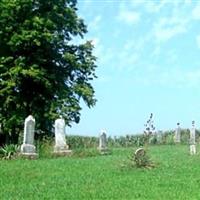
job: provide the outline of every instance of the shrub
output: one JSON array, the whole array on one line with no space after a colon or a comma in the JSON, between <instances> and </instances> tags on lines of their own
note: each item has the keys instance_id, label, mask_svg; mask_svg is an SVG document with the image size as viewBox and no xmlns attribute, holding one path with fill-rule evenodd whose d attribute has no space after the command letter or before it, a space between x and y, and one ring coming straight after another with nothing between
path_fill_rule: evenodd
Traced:
<instances>
[{"instance_id":1,"label":"shrub","mask_svg":"<svg viewBox=\"0 0 200 200\"><path fill-rule=\"evenodd\" d=\"M138 148L134 153L133 158L132 158L134 162L136 167L141 168L150 168L154 167L154 166L153 162L152 162L147 154L145 149L143 148Z\"/></svg>"},{"instance_id":2,"label":"shrub","mask_svg":"<svg viewBox=\"0 0 200 200\"><path fill-rule=\"evenodd\" d=\"M39 155L39 157L44 158L49 158L53 157L52 152L53 154L53 147L54 141L53 143L53 138L49 137L45 136L47 137L45 137L42 139L37 141L37 147Z\"/></svg>"}]
</instances>

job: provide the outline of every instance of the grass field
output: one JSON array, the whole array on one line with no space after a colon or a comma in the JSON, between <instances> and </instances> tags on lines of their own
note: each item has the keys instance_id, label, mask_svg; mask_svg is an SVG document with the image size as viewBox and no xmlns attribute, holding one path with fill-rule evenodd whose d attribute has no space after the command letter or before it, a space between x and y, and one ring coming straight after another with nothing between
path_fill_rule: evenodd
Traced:
<instances>
[{"instance_id":1,"label":"grass field","mask_svg":"<svg viewBox=\"0 0 200 200\"><path fill-rule=\"evenodd\" d=\"M71 200L92 199L119 199L123 200L130 199L137 200L135 199L169 200L173 199L188 200L200 200L200 155L190 156L187 146L163 146L153 146L149 148L149 152L152 158L156 163L156 168L152 169L141 169L125 167L120 167L126 162L133 151L131 148L125 149L114 149L112 155L83 158L77 158L73 157L67 158L42 159L34 160L16 160L0 161L0 200L19 199L67 199Z\"/></svg>"}]
</instances>

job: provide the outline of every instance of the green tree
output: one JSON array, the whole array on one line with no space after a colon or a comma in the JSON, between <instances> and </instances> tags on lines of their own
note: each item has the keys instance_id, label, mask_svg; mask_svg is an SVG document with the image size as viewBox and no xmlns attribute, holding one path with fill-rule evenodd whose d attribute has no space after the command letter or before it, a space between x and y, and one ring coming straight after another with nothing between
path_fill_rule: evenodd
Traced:
<instances>
[{"instance_id":1,"label":"green tree","mask_svg":"<svg viewBox=\"0 0 200 200\"><path fill-rule=\"evenodd\" d=\"M23 128L24 119L30 114L36 118L36 128L46 134L51 132L53 121L61 115L69 126L73 122L79 123L80 117L80 101L81 99L90 107L95 105L94 90L90 81L96 78L95 73L95 58L92 53L93 47L90 41L80 43L74 42L77 37L82 39L87 31L86 25L82 19L78 17L77 13L76 0L0 0L0 119L1 129L4 134L10 135L12 140L17 141L19 133Z\"/></svg>"}]
</instances>

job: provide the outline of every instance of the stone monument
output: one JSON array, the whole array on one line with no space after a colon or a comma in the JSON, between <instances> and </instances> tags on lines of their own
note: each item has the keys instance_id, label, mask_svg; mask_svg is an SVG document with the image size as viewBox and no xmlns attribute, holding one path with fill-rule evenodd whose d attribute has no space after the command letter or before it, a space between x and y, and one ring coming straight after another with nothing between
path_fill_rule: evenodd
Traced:
<instances>
[{"instance_id":1,"label":"stone monument","mask_svg":"<svg viewBox=\"0 0 200 200\"><path fill-rule=\"evenodd\" d=\"M175 135L174 142L176 143L180 143L180 139L181 133L180 123L177 123L177 127L175 131Z\"/></svg>"},{"instance_id":2,"label":"stone monument","mask_svg":"<svg viewBox=\"0 0 200 200\"><path fill-rule=\"evenodd\" d=\"M162 143L162 139L163 131L162 130L158 130L156 136L157 143L160 144Z\"/></svg>"},{"instance_id":3,"label":"stone monument","mask_svg":"<svg viewBox=\"0 0 200 200\"><path fill-rule=\"evenodd\" d=\"M72 151L70 150L69 149L68 145L66 143L65 127L65 123L64 119L60 118L56 120L55 121L55 139L54 154L64 155L71 154Z\"/></svg>"},{"instance_id":4,"label":"stone monument","mask_svg":"<svg viewBox=\"0 0 200 200\"><path fill-rule=\"evenodd\" d=\"M36 154L36 148L34 144L35 125L35 118L34 120L33 116L29 115L25 120L24 128L24 132L23 143L21 146L21 155L23 155L29 157L33 157L33 158L37 156L39 154Z\"/></svg>"},{"instance_id":5,"label":"stone monument","mask_svg":"<svg viewBox=\"0 0 200 200\"><path fill-rule=\"evenodd\" d=\"M191 155L195 155L196 153L196 144L195 140L196 132L195 125L195 121L192 121L192 128L190 130L190 142L189 140L190 148L190 153Z\"/></svg>"},{"instance_id":6,"label":"stone monument","mask_svg":"<svg viewBox=\"0 0 200 200\"><path fill-rule=\"evenodd\" d=\"M106 132L105 131L101 131L100 135L99 136L99 144L98 148L99 150L102 154L107 153L108 148L107 147L107 141Z\"/></svg>"}]
</instances>

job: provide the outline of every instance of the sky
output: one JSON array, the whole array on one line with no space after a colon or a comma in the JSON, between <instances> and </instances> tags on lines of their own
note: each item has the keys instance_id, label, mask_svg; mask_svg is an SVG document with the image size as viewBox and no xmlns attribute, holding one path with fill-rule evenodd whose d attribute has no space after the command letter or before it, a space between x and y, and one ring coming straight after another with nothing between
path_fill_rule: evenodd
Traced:
<instances>
[{"instance_id":1,"label":"sky","mask_svg":"<svg viewBox=\"0 0 200 200\"><path fill-rule=\"evenodd\" d=\"M90 109L85 106L82 101L81 120L79 124L72 124L72 128L67 128L67 134L98 136L101 130L105 130L108 136L114 136L143 133L144 125L152 112L156 130L171 130L176 128L177 122L180 122L180 126L184 128L190 128L193 120L195 121L197 129L200 125L200 1L182 0L164 0L160 1L128 0L79 0L77 5L78 9L78 15L84 19L85 23L88 27L88 32L85 37L86 40L92 40L95 48L93 53L97 58L97 66L96 73L98 78L92 81L97 101L96 106Z\"/></svg>"}]
</instances>

